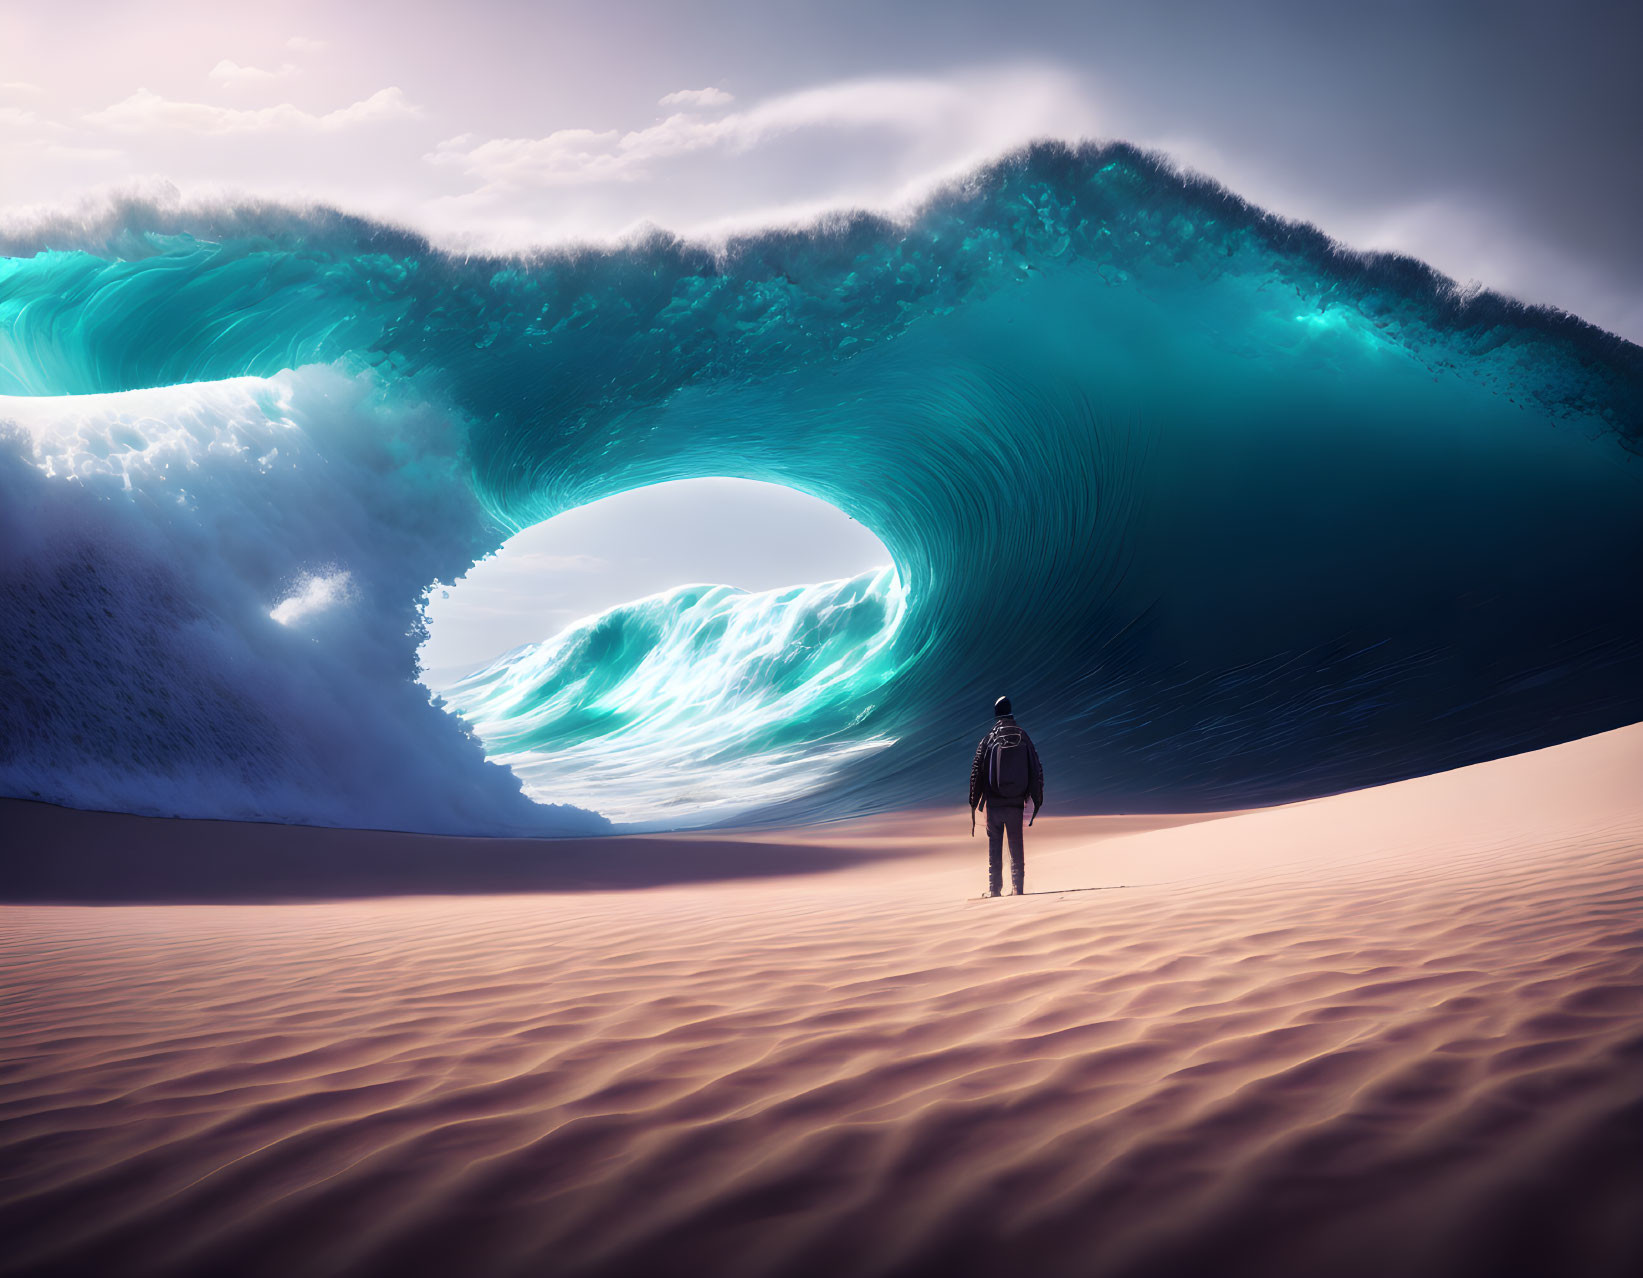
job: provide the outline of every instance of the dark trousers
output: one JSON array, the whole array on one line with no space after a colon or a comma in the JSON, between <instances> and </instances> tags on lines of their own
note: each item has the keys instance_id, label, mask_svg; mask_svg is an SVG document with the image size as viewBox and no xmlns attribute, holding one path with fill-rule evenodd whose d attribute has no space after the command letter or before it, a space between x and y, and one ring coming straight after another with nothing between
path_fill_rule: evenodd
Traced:
<instances>
[{"instance_id":1,"label":"dark trousers","mask_svg":"<svg viewBox=\"0 0 1643 1278\"><path fill-rule=\"evenodd\" d=\"M1024 846L1023 823L1024 809L1022 805L1008 806L989 802L986 811L986 825L989 861L989 890L999 894L1002 884L1002 844L1007 833L1011 859L1012 881L1016 894L1024 892Z\"/></svg>"}]
</instances>

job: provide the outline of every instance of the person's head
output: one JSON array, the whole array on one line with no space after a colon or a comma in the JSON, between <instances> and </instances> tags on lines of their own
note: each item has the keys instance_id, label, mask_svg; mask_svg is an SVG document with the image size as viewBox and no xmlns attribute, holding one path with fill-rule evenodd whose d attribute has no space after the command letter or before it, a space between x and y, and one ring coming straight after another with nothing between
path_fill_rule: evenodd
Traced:
<instances>
[{"instance_id":1,"label":"person's head","mask_svg":"<svg viewBox=\"0 0 1643 1278\"><path fill-rule=\"evenodd\" d=\"M1010 701L1007 696L1001 696L996 701L994 705L994 712L995 716L1007 716L1012 714L1012 709Z\"/></svg>"}]
</instances>

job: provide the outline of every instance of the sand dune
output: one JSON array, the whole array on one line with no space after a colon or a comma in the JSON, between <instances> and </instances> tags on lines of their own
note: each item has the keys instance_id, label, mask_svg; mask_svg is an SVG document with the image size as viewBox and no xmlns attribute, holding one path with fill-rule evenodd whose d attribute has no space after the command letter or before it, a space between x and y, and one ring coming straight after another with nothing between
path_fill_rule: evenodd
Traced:
<instances>
[{"instance_id":1,"label":"sand dune","mask_svg":"<svg viewBox=\"0 0 1643 1278\"><path fill-rule=\"evenodd\" d=\"M730 874L747 856L792 856L788 874L635 888L252 905L9 906L0 911L5 1026L0 1034L0 1272L9 1274L1262 1275L1635 1275L1643 1260L1643 725L1545 751L1352 795L1190 823L1046 818L1032 830L1027 898L979 901L983 853L964 813L927 813L802 833L683 838L624 852L628 866L702 854Z\"/></svg>"}]
</instances>

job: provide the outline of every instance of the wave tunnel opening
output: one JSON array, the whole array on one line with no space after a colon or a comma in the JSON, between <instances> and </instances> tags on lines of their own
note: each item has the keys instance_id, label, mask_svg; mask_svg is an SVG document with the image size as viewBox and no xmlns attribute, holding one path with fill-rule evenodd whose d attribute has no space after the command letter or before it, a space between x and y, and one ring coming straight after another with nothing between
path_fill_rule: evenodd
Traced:
<instances>
[{"instance_id":1,"label":"wave tunnel opening","mask_svg":"<svg viewBox=\"0 0 1643 1278\"><path fill-rule=\"evenodd\" d=\"M897 675L906 652L897 642L908 608L908 594L888 548L863 525L825 501L785 486L745 479L713 477L669 481L619 493L561 513L517 533L455 582L430 590L427 640L421 649L422 683L479 737L491 762L510 768L530 799L587 808L625 829L673 829L724 823L762 806L797 800L826 785L845 763L881 752L896 739L875 712L879 690Z\"/></svg>"}]
</instances>

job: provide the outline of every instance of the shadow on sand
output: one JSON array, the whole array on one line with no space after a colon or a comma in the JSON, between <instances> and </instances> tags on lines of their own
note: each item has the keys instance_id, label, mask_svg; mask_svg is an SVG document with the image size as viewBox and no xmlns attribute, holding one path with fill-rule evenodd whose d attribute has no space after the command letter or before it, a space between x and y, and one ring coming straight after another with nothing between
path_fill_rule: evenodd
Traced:
<instances>
[{"instance_id":1,"label":"shadow on sand","mask_svg":"<svg viewBox=\"0 0 1643 1278\"><path fill-rule=\"evenodd\" d=\"M864 853L835 847L645 835L560 839L466 837L209 820L193 820L74 810L26 800L0 799L0 901L15 903L241 903L431 894L477 894L543 891L612 890L817 873L861 863Z\"/></svg>"}]
</instances>

